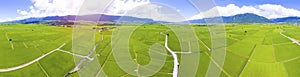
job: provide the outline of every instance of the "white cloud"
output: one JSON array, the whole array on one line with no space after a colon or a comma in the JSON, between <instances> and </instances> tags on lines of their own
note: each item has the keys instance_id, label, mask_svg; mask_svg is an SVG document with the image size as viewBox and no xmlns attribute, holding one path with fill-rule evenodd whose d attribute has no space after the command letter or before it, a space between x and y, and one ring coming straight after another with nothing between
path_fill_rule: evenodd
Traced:
<instances>
[{"instance_id":1,"label":"white cloud","mask_svg":"<svg viewBox=\"0 0 300 77\"><path fill-rule=\"evenodd\" d=\"M147 4L151 3L150 2L150 0L114 0L116 1L112 2L112 4L107 8L105 12L106 14L115 15L124 15L127 11L139 6Z\"/></svg>"},{"instance_id":2,"label":"white cloud","mask_svg":"<svg viewBox=\"0 0 300 77\"><path fill-rule=\"evenodd\" d=\"M17 10L17 14L18 13L22 15L27 15L29 13L26 11Z\"/></svg>"},{"instance_id":3,"label":"white cloud","mask_svg":"<svg viewBox=\"0 0 300 77\"><path fill-rule=\"evenodd\" d=\"M37 17L52 16L56 16L56 15L60 16L65 15L76 15L78 13L79 9L81 6L84 0L31 0L33 4L34 5L29 6L29 9L31 10L19 10L18 8L17 12L22 15L28 17Z\"/></svg>"},{"instance_id":4,"label":"white cloud","mask_svg":"<svg viewBox=\"0 0 300 77\"><path fill-rule=\"evenodd\" d=\"M161 4L150 3L150 0L115 0L108 8L105 12L106 14L113 15L122 15L135 17L144 18L150 18L154 20L161 21L177 22L182 21L185 19L184 16L183 16L179 14L180 10L175 8L170 8L172 7L165 6Z\"/></svg>"},{"instance_id":5,"label":"white cloud","mask_svg":"<svg viewBox=\"0 0 300 77\"><path fill-rule=\"evenodd\" d=\"M29 17L17 17L15 18L0 18L0 22L4 22L11 21L24 19Z\"/></svg>"},{"instance_id":6,"label":"white cloud","mask_svg":"<svg viewBox=\"0 0 300 77\"><path fill-rule=\"evenodd\" d=\"M217 6L208 11L204 12L202 12L199 14L191 17L188 19L198 19L211 17L222 16L230 16L238 14L248 13L252 13L269 18L276 18L292 16L300 16L300 11L294 9L288 8L286 8L280 5L270 4L266 4L255 6L243 6L239 7L234 4L230 4L228 5L223 7L221 6ZM0 21L6 21L17 20L32 17L38 17L53 16L74 15L78 15L78 11L79 12L82 5L85 0L31 0L33 4L34 5L28 6L29 10L25 10L19 9L15 11L21 15L23 16L19 17L18 17L10 19L4 19ZM105 9L104 14L115 15L124 15L129 10L131 10L139 6L145 5L150 3L150 0L115 0ZM157 7L155 9L154 7L152 8L140 9L145 11L148 10L154 10L154 12L156 12L157 16L152 16L149 18L152 18L156 20L171 20L166 18L167 15L172 16L172 14L158 14L158 13L162 11L156 11L155 10L161 9ZM142 15L133 15L131 16L148 18L150 16ZM86 12L89 13L101 13L98 11L94 12ZM216 14L218 13L217 10L221 14ZM181 10L177 10L178 13Z\"/></svg>"},{"instance_id":7,"label":"white cloud","mask_svg":"<svg viewBox=\"0 0 300 77\"><path fill-rule=\"evenodd\" d=\"M253 13L258 15L263 16L270 19L275 18L287 17L292 16L300 16L300 11L290 8L286 8L280 5L270 4L264 4L256 6L244 6L240 7L235 5L236 4L230 4L224 7L218 6L217 6L205 12L201 12L200 14L190 17L189 20L196 19L206 18L220 16L230 16L238 14L249 13ZM216 10L219 12L219 14L211 14L211 13Z\"/></svg>"},{"instance_id":8,"label":"white cloud","mask_svg":"<svg viewBox=\"0 0 300 77\"><path fill-rule=\"evenodd\" d=\"M269 18L277 18L281 17L296 16L300 16L300 11L296 10L297 9L286 8L280 5L264 4L266 5L263 5L257 6L263 11L259 14L265 16Z\"/></svg>"},{"instance_id":9,"label":"white cloud","mask_svg":"<svg viewBox=\"0 0 300 77\"><path fill-rule=\"evenodd\" d=\"M6 21L17 20L32 17L36 17L55 16L74 15L78 15L79 13L79 12L82 14L93 14L97 13L99 14L101 13L99 9L96 9L98 10L88 8L88 11L84 10L84 13L81 12L80 11L80 7L81 8L84 1L85 0L32 0L30 1L34 4L30 6L29 5L29 10L24 10L18 9L17 12L18 13L23 16L21 16L21 17L5 19L1 20L0 21ZM150 3L150 0L114 0L105 10L103 13L105 14L114 15L124 15L127 11L128 10L132 9L138 6ZM95 8L97 8L100 6L97 6L102 3L98 3L98 5L89 5L91 4L89 3L86 4L90 4L87 6L91 6ZM96 2L96 3L93 4L97 4L97 0Z\"/></svg>"},{"instance_id":10,"label":"white cloud","mask_svg":"<svg viewBox=\"0 0 300 77\"><path fill-rule=\"evenodd\" d=\"M8 18L0 20L0 22L10 21L23 19L33 17L37 17L54 16L72 15L77 15L80 8L84 0L30 0L33 4L34 5L28 6L29 10L27 10L17 9L16 12L23 16L12 18Z\"/></svg>"},{"instance_id":11,"label":"white cloud","mask_svg":"<svg viewBox=\"0 0 300 77\"><path fill-rule=\"evenodd\" d=\"M31 17L37 17L50 16L54 16L59 15L57 16L70 15L78 15L78 14L81 9L80 8L85 5L83 5L84 0L30 0L35 4L31 6L29 11L19 10L17 10L19 14ZM126 11L138 6L141 5L146 4L151 2L148 0L114 0L111 5L107 7L105 12L104 10L104 13L112 15L121 15L125 13ZM85 12L88 13L100 13L100 10L98 9L96 10L94 9L101 6L97 5L91 5L91 3L87 3L88 9L91 12ZM97 4L97 1L98 0L95 0L96 3L93 4ZM98 3L98 4L102 4L100 3ZM93 8L93 10L90 9Z\"/></svg>"},{"instance_id":12,"label":"white cloud","mask_svg":"<svg viewBox=\"0 0 300 77\"><path fill-rule=\"evenodd\" d=\"M98 8L100 3L96 1L102 1L100 0L95 0L96 3L92 3L93 4L98 4L96 5L90 5L91 3L87 3L89 7L88 8L87 7L88 11L84 10L84 13L80 12L82 5L85 0L32 0L30 1L34 4L30 6L28 6L29 10L27 10L17 9L16 12L23 16L20 17L4 19L0 20L1 21L9 21L22 19L32 17L36 17L55 16L73 15L84 14L96 14L94 13L100 14L100 10L98 9L93 9L96 8ZM127 12L126 11L134 8L138 6L150 3L150 0L115 0L105 9L104 14L115 15L123 15ZM92 10L91 8L90 8L91 6L94 7Z\"/></svg>"},{"instance_id":13,"label":"white cloud","mask_svg":"<svg viewBox=\"0 0 300 77\"><path fill-rule=\"evenodd\" d=\"M134 8L130 10L129 9L126 15L126 16L130 16L144 18L150 18L154 20L160 21L177 22L184 21L185 19L185 17L181 15L178 11L178 9L173 8L166 6L165 6L161 4L149 4L145 5L141 5L140 7Z\"/></svg>"}]
</instances>

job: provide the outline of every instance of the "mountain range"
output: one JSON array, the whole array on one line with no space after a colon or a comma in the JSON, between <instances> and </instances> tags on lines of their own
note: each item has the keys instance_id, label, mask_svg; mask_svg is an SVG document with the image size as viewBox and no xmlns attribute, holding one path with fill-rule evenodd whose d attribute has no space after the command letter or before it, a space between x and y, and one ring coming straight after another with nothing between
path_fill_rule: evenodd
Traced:
<instances>
[{"instance_id":1,"label":"mountain range","mask_svg":"<svg viewBox=\"0 0 300 77\"><path fill-rule=\"evenodd\" d=\"M30 18L19 20L12 21L6 22L2 22L5 23L12 24L16 23L25 24L42 24L59 25L64 25L73 24L77 22L75 21L90 21L97 22L101 21L101 23L116 23L114 22L123 23L153 23L154 21L154 20L147 18L140 18L128 16L115 16L111 15L97 14L92 14L90 15L76 15L58 16L52 16L44 17L34 18Z\"/></svg>"},{"instance_id":2,"label":"mountain range","mask_svg":"<svg viewBox=\"0 0 300 77\"><path fill-rule=\"evenodd\" d=\"M146 23L150 24L157 23L171 23L173 22L160 21L156 21L152 19L146 18L142 18L127 16L116 16L112 15L96 14L92 14L90 15L83 15L79 16L75 15L59 16L53 16L34 18L29 18L20 20L5 22L3 23L10 23L15 24L13 23L30 24L40 24L59 25L65 25L77 23L76 21L91 21L96 22L102 24L107 24L126 23ZM222 18L222 22L221 23L262 23L300 23L300 17L289 17L273 19L269 19L265 17L261 16L251 13L247 13L243 14L239 14L232 16L226 16L207 18L191 20L187 21L193 24L201 24L206 23L206 21L216 20ZM101 15L101 18L97 18L100 17Z\"/></svg>"},{"instance_id":3,"label":"mountain range","mask_svg":"<svg viewBox=\"0 0 300 77\"><path fill-rule=\"evenodd\" d=\"M248 13L244 13L246 14L239 14L232 16L225 16L219 17L207 18L201 19L191 20L188 22L193 23L201 23L210 22L214 22L210 20L213 20L222 19L223 22L220 23L275 23L275 21L270 20L264 17L256 15L257 14Z\"/></svg>"},{"instance_id":4,"label":"mountain range","mask_svg":"<svg viewBox=\"0 0 300 77\"><path fill-rule=\"evenodd\" d=\"M279 22L284 23L286 23L284 22L289 23L300 23L300 17L284 17L286 18L282 18L272 19L273 21L281 23Z\"/></svg>"}]
</instances>

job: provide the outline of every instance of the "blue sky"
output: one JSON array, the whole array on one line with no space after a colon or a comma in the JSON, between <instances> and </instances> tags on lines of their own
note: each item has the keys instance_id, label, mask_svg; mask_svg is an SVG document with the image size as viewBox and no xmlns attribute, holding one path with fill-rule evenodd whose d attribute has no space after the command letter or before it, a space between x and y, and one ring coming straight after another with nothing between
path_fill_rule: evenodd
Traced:
<instances>
[{"instance_id":1,"label":"blue sky","mask_svg":"<svg viewBox=\"0 0 300 77\"><path fill-rule=\"evenodd\" d=\"M214 1L217 7L218 6L223 6L223 7L228 5L229 4L235 4L235 5L240 7L245 6L255 6L265 4L272 4L281 5L287 8L291 8L295 9L300 10L300 5L299 1L295 0L214 0ZM153 0L150 2L159 2L173 6L179 9L185 16L189 17L194 15L198 13L196 9L190 4L188 0Z\"/></svg>"},{"instance_id":2,"label":"blue sky","mask_svg":"<svg viewBox=\"0 0 300 77\"><path fill-rule=\"evenodd\" d=\"M12 18L16 17L21 16L21 15L17 13L17 9L21 9L28 10L28 7L32 4L30 0L1 0L0 3L0 18Z\"/></svg>"},{"instance_id":3,"label":"blue sky","mask_svg":"<svg viewBox=\"0 0 300 77\"><path fill-rule=\"evenodd\" d=\"M298 15L298 11L300 10L300 5L299 1L295 0L243 0L215 0L216 5L220 8L226 9L230 10L230 8L235 7L237 11L242 11L246 8L256 8L253 10L248 12L258 13L256 14L264 16L270 18L282 17L289 16L300 16L300 15ZM45 4L45 6L42 6L45 1L50 5L55 6L57 5L55 3L51 3L52 1L58 3L60 2L58 1L63 1L73 3L80 2L80 0L32 0L36 2L32 2L31 0L1 0L0 3L0 21L2 20L9 19L13 19L19 17L30 17L39 16L39 14L43 16L51 15L57 15L61 14L65 15L70 13L56 13L59 11L65 10L69 10L68 8L66 9L61 9L59 8L67 7L71 7L69 6L65 6L57 7L61 10L53 10L54 9L52 6L52 10L46 10L44 8L50 7ZM188 0L150 0L150 2L160 3L168 5L173 7L180 11L180 13L184 16L188 18L192 17L197 18L202 18L198 16L195 16L199 14L199 13L191 4ZM283 9L279 11L293 11L294 13L285 14L281 12L266 9L269 7L275 6L277 5L281 5L273 8L279 8ZM225 13L220 15L231 15L241 13L245 13L243 12L238 12L230 14L226 14L226 10L220 10L220 12ZM47 11L47 13L43 13L37 12L36 11ZM33 10L29 8L30 6L34 6L34 10ZM274 12L276 12L277 16L276 15L272 15L270 14ZM256 12L260 10L265 11L263 12ZM250 7L241 8L244 6L248 6ZM229 6L227 5L232 4L234 5ZM140 1L138 0L131 0L134 1ZM264 5L266 4L272 4L270 5ZM18 13L17 10L21 10ZM125 1L123 0L117 0L120 1ZM63 5L67 5L69 4L65 4ZM35 11L35 12L31 12L31 11ZM55 13L51 14L51 12Z\"/></svg>"},{"instance_id":4,"label":"blue sky","mask_svg":"<svg viewBox=\"0 0 300 77\"><path fill-rule=\"evenodd\" d=\"M238 6L249 5L253 5L268 4L279 4L284 6L288 8L292 8L300 10L299 0L218 0L214 1L216 2L218 6L225 6L229 4L236 4Z\"/></svg>"}]
</instances>

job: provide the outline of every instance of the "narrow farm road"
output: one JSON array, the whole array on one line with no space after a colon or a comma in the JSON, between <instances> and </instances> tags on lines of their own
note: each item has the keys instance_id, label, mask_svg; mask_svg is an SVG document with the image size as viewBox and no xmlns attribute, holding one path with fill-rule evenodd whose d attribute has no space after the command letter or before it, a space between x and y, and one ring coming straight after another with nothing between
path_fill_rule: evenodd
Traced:
<instances>
[{"instance_id":1,"label":"narrow farm road","mask_svg":"<svg viewBox=\"0 0 300 77\"><path fill-rule=\"evenodd\" d=\"M283 30L284 29L280 29L283 31L280 32L281 35L287 38L293 42L294 43L298 45L299 46L300 46L300 42L299 44L298 40L295 39L285 35L286 34L281 33L286 31Z\"/></svg>"},{"instance_id":2,"label":"narrow farm road","mask_svg":"<svg viewBox=\"0 0 300 77\"><path fill-rule=\"evenodd\" d=\"M63 47L64 45L65 47L65 43L63 44L59 47L41 56L29 62L18 66L7 68L0 69L0 72L7 72L17 70L28 66L42 59L50 54L51 54L56 51Z\"/></svg>"},{"instance_id":3,"label":"narrow farm road","mask_svg":"<svg viewBox=\"0 0 300 77\"><path fill-rule=\"evenodd\" d=\"M72 52L59 49L57 50L59 51L70 54L74 56L79 56L77 57L85 58L89 60L93 60L95 58L91 58L88 56L86 56Z\"/></svg>"},{"instance_id":4,"label":"narrow farm road","mask_svg":"<svg viewBox=\"0 0 300 77\"><path fill-rule=\"evenodd\" d=\"M173 70L173 74L172 72L173 77L178 77L178 66L179 66L177 54L168 47L168 35L166 35L165 44L165 48L170 52L173 57L174 61Z\"/></svg>"}]
</instances>

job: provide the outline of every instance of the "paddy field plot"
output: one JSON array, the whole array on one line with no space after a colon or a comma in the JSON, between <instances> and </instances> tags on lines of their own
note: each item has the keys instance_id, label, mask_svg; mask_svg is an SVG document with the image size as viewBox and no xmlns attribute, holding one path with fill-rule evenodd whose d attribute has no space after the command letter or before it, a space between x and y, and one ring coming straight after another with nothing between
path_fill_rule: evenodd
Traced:
<instances>
[{"instance_id":1,"label":"paddy field plot","mask_svg":"<svg viewBox=\"0 0 300 77\"><path fill-rule=\"evenodd\" d=\"M283 34L300 41L300 27L284 24L280 25L274 24L237 24L231 25L225 25L226 35L226 53L225 62L223 68L217 68L222 69L220 77L296 77L300 75L300 47L287 38L279 34L284 30ZM61 49L72 53L72 28L59 27L43 25L35 25L16 24L12 25L0 26L0 69L3 69L20 65L33 60L57 48L65 43L66 45L61 48ZM173 51L181 51L180 42L179 44L178 38L169 27L158 24L148 25L143 25L137 28L132 34L129 40L129 50L130 55L135 62L141 65L146 65L150 62L149 49L153 44L159 44L164 45L165 37L163 34L170 34L168 45ZM61 51L55 51L55 52L36 62L26 67L17 70L6 72L0 72L0 77L61 77L63 76L75 67L76 63L74 61L75 56ZM96 51L98 55L95 60L98 60L103 72L109 77L136 77L128 73L121 69L117 63L112 52L111 39L114 30L118 30L118 26L104 26L107 27L115 27L110 30L101 32L95 31L95 45L98 44ZM213 51L211 51L212 45L210 29L206 26L201 26L193 25L192 27L197 37L200 50L199 64L197 68L197 72L196 77L205 77L211 60L210 56ZM161 70L154 74L153 77L172 77L173 63L172 55L165 50L167 58ZM76 72L68 76L71 77L79 77L80 73ZM177 54L180 56L184 54Z\"/></svg>"}]
</instances>

